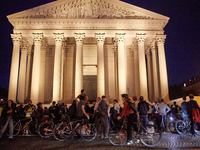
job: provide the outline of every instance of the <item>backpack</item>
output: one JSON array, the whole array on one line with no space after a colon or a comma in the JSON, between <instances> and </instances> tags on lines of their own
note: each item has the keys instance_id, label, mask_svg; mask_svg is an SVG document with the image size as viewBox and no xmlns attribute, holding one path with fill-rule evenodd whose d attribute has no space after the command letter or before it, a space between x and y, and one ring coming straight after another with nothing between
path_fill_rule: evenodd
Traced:
<instances>
[{"instance_id":1,"label":"backpack","mask_svg":"<svg viewBox=\"0 0 200 150\"><path fill-rule=\"evenodd\" d=\"M200 113L198 109L197 108L193 108L192 111L192 116L193 122L198 123L200 123Z\"/></svg>"},{"instance_id":2,"label":"backpack","mask_svg":"<svg viewBox=\"0 0 200 150\"><path fill-rule=\"evenodd\" d=\"M144 101L145 102L141 102L140 109L140 114L143 115L147 115L149 110L148 105L148 103Z\"/></svg>"},{"instance_id":3,"label":"backpack","mask_svg":"<svg viewBox=\"0 0 200 150\"><path fill-rule=\"evenodd\" d=\"M135 104L135 103L128 101L127 101L129 105L129 109L133 110L134 112L135 113L136 113Z\"/></svg>"},{"instance_id":4,"label":"backpack","mask_svg":"<svg viewBox=\"0 0 200 150\"><path fill-rule=\"evenodd\" d=\"M99 102L97 110L101 116L105 116L106 114L106 110L103 110L102 107L102 103L101 105L102 101L100 101L100 104Z\"/></svg>"}]
</instances>

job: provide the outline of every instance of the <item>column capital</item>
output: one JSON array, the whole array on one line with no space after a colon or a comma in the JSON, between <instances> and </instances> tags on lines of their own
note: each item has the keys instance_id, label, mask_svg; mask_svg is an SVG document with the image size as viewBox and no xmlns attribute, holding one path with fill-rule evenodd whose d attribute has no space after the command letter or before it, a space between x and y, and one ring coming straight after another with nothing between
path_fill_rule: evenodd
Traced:
<instances>
[{"instance_id":1,"label":"column capital","mask_svg":"<svg viewBox=\"0 0 200 150\"><path fill-rule=\"evenodd\" d=\"M97 41L97 43L104 43L105 39L105 33L95 33L95 37Z\"/></svg>"},{"instance_id":2,"label":"column capital","mask_svg":"<svg viewBox=\"0 0 200 150\"><path fill-rule=\"evenodd\" d=\"M136 33L136 40L138 43L139 44L143 44L145 41L146 37L146 33Z\"/></svg>"},{"instance_id":3,"label":"column capital","mask_svg":"<svg viewBox=\"0 0 200 150\"><path fill-rule=\"evenodd\" d=\"M125 42L125 37L126 33L116 33L115 35L115 39L117 43Z\"/></svg>"},{"instance_id":4,"label":"column capital","mask_svg":"<svg viewBox=\"0 0 200 150\"><path fill-rule=\"evenodd\" d=\"M157 34L156 36L156 40L158 44L164 44L165 43L166 35L162 34Z\"/></svg>"},{"instance_id":5,"label":"column capital","mask_svg":"<svg viewBox=\"0 0 200 150\"><path fill-rule=\"evenodd\" d=\"M20 33L13 33L15 34L11 34L11 37L13 41L13 43L18 43L19 45L22 39L22 34Z\"/></svg>"},{"instance_id":6,"label":"column capital","mask_svg":"<svg viewBox=\"0 0 200 150\"><path fill-rule=\"evenodd\" d=\"M33 33L33 38L35 43L36 42L40 44L41 44L41 43L43 39L43 33Z\"/></svg>"},{"instance_id":7,"label":"column capital","mask_svg":"<svg viewBox=\"0 0 200 150\"><path fill-rule=\"evenodd\" d=\"M27 40L23 40L21 43L21 47L20 45L21 49L21 51L28 51L30 49L30 45Z\"/></svg>"},{"instance_id":8,"label":"column capital","mask_svg":"<svg viewBox=\"0 0 200 150\"><path fill-rule=\"evenodd\" d=\"M76 42L78 42L82 43L85 37L85 33L75 33L76 36L75 37Z\"/></svg>"},{"instance_id":9,"label":"column capital","mask_svg":"<svg viewBox=\"0 0 200 150\"><path fill-rule=\"evenodd\" d=\"M54 35L55 42L57 42L62 43L64 39L64 33L53 33Z\"/></svg>"}]
</instances>

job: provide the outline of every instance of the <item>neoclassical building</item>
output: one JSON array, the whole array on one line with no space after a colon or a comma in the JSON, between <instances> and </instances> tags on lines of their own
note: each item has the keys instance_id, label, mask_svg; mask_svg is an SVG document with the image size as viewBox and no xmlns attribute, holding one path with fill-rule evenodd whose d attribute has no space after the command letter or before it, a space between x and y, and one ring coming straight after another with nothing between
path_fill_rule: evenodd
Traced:
<instances>
[{"instance_id":1,"label":"neoclassical building","mask_svg":"<svg viewBox=\"0 0 200 150\"><path fill-rule=\"evenodd\" d=\"M9 98L20 103L30 99L35 103L39 102L49 103L53 100L57 101L60 100L69 104L80 92L83 87L91 100L99 96L106 95L111 102L114 99L119 99L122 93L127 93L131 96L138 96L143 95L145 99L153 100L157 100L161 98L168 100L168 82L166 62L164 45L166 36L164 33L164 28L170 18L118 0L57 0L57 1L7 16L14 29L11 35L13 42L13 48L9 88Z\"/></svg>"}]
</instances>

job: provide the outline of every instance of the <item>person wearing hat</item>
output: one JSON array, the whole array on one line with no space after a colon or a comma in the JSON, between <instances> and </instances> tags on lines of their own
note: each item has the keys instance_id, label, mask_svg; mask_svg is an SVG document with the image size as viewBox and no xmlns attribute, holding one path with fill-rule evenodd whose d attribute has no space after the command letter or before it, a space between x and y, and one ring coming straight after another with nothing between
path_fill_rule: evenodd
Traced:
<instances>
[{"instance_id":1,"label":"person wearing hat","mask_svg":"<svg viewBox=\"0 0 200 150\"><path fill-rule=\"evenodd\" d=\"M138 104L138 109L140 121L145 128L148 123L148 118L149 104L144 100L143 96L139 96L141 97L139 98L140 102Z\"/></svg>"},{"instance_id":2,"label":"person wearing hat","mask_svg":"<svg viewBox=\"0 0 200 150\"><path fill-rule=\"evenodd\" d=\"M194 99L194 95L193 94L189 94L189 98L190 100L191 101L187 102L187 110L188 116L191 122L191 130L192 136L195 136L194 126L193 117L192 119L192 114L193 108L195 108L199 109L199 107L197 103ZM198 129L199 127L199 122L198 124Z\"/></svg>"}]
</instances>

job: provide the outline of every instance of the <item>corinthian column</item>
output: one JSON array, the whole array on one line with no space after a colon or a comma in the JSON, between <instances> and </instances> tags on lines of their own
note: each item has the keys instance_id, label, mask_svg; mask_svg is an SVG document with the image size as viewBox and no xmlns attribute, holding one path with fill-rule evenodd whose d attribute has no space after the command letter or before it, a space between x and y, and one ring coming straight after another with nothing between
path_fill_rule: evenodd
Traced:
<instances>
[{"instance_id":1,"label":"corinthian column","mask_svg":"<svg viewBox=\"0 0 200 150\"><path fill-rule=\"evenodd\" d=\"M53 101L57 101L60 100L60 96L61 90L60 91L61 85L61 58L62 44L64 36L64 34L62 33L56 33L54 34L55 42L55 49L54 64L54 68L53 85Z\"/></svg>"},{"instance_id":2,"label":"corinthian column","mask_svg":"<svg viewBox=\"0 0 200 150\"><path fill-rule=\"evenodd\" d=\"M121 94L126 93L126 66L125 51L124 47L125 37L125 33L116 33L116 41L118 45L118 79L119 97L118 96L119 100L119 103L122 104L121 98Z\"/></svg>"},{"instance_id":3,"label":"corinthian column","mask_svg":"<svg viewBox=\"0 0 200 150\"><path fill-rule=\"evenodd\" d=\"M105 37L105 33L96 33L97 45L98 46L97 51L97 96L100 97L103 95L105 95L105 75L104 71L105 73L104 62L104 45Z\"/></svg>"},{"instance_id":4,"label":"corinthian column","mask_svg":"<svg viewBox=\"0 0 200 150\"><path fill-rule=\"evenodd\" d=\"M154 94L154 100L157 101L158 101L160 97L159 95L158 80L158 63L157 52L155 47L155 43L153 43L151 47L152 56L152 60L153 74L153 80Z\"/></svg>"},{"instance_id":5,"label":"corinthian column","mask_svg":"<svg viewBox=\"0 0 200 150\"><path fill-rule=\"evenodd\" d=\"M20 44L22 37L21 33L14 33L16 34L11 34L11 37L13 41L13 49L12 58L10 74L9 91L8 95L8 99L12 99L15 103L16 99L17 86L18 78L19 62L20 45Z\"/></svg>"},{"instance_id":6,"label":"corinthian column","mask_svg":"<svg viewBox=\"0 0 200 150\"><path fill-rule=\"evenodd\" d=\"M75 72L75 97L79 95L78 94L82 91L81 90L83 87L83 42L85 35L85 33L74 33L76 34L75 38L76 42L76 57Z\"/></svg>"},{"instance_id":7,"label":"corinthian column","mask_svg":"<svg viewBox=\"0 0 200 150\"><path fill-rule=\"evenodd\" d=\"M136 38L138 45L139 62L139 74L140 90L140 95L144 97L144 99L148 99L147 84L147 78L146 65L145 54L144 43L146 36L146 34L138 34L137 33Z\"/></svg>"},{"instance_id":8,"label":"corinthian column","mask_svg":"<svg viewBox=\"0 0 200 150\"><path fill-rule=\"evenodd\" d=\"M33 33L34 45L34 51L32 72L31 90L31 99L34 104L36 104L38 102L39 94L39 89L40 73L40 61L41 45L43 37L43 34L41 33Z\"/></svg>"},{"instance_id":9,"label":"corinthian column","mask_svg":"<svg viewBox=\"0 0 200 150\"><path fill-rule=\"evenodd\" d=\"M153 100L153 92L152 77L152 63L151 58L150 47L148 47L146 52L147 62L147 70L148 84L148 92L149 100Z\"/></svg>"},{"instance_id":10,"label":"corinthian column","mask_svg":"<svg viewBox=\"0 0 200 150\"><path fill-rule=\"evenodd\" d=\"M157 35L156 38L158 49L159 65L159 69L160 81L161 93L161 97L167 100L169 99L168 84L167 70L166 63L165 53L164 44L166 36L167 35Z\"/></svg>"},{"instance_id":11,"label":"corinthian column","mask_svg":"<svg viewBox=\"0 0 200 150\"><path fill-rule=\"evenodd\" d=\"M138 55L139 57L138 50L139 49L135 49L134 52L134 68L135 72L134 70L135 77L134 75L135 79L134 77L135 83L135 94L134 95L138 97L140 96L140 91L139 76L139 62Z\"/></svg>"},{"instance_id":12,"label":"corinthian column","mask_svg":"<svg viewBox=\"0 0 200 150\"><path fill-rule=\"evenodd\" d=\"M26 82L26 78L27 62L27 53L29 49L29 45L27 41L23 41L21 45L21 56L20 63L19 76L18 89L18 93L17 98L18 102L23 103L24 103L25 98Z\"/></svg>"}]
</instances>

